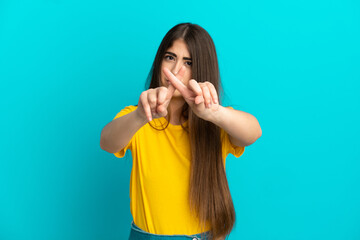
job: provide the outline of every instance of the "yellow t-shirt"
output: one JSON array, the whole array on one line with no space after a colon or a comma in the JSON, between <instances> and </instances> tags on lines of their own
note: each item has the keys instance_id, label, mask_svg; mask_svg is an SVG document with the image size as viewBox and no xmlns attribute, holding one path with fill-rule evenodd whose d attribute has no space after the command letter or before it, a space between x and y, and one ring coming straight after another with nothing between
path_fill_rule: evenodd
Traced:
<instances>
[{"instance_id":1,"label":"yellow t-shirt","mask_svg":"<svg viewBox=\"0 0 360 240\"><path fill-rule=\"evenodd\" d=\"M188 133L182 129L181 125L175 125L169 124L165 130L158 130L154 129L147 123L137 131L126 146L114 155L119 158L123 157L129 148L132 154L133 162L130 180L130 210L135 224L143 230L153 234L171 235L176 234L184 234L188 235L197 234L201 232L198 220L195 216L191 215L188 201L188 197L190 173L190 146ZM235 157L239 157L244 153L245 147L239 147L232 145L226 132L221 129L224 166L226 157L231 152ZM153 119L151 124L161 129L167 125L167 120L164 118ZM118 118L135 110L138 107L130 105L121 110L114 119ZM207 225L205 231L209 231L211 226Z\"/></svg>"}]
</instances>

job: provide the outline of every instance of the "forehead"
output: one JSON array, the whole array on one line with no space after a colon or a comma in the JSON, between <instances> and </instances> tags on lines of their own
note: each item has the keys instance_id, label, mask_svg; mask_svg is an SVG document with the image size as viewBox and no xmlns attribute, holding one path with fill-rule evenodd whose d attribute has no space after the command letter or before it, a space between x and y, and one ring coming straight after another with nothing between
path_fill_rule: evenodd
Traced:
<instances>
[{"instance_id":1,"label":"forehead","mask_svg":"<svg viewBox=\"0 0 360 240\"><path fill-rule=\"evenodd\" d=\"M171 47L168 48L167 51L175 53L176 55L180 55L184 57L190 57L190 53L189 53L187 45L185 41L181 39L178 39L174 41Z\"/></svg>"}]
</instances>

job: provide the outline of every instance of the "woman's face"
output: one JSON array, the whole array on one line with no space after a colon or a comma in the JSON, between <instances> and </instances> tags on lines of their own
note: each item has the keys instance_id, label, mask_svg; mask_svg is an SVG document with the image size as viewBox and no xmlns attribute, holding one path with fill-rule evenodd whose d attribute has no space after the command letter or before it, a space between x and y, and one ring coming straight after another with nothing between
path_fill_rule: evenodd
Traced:
<instances>
[{"instance_id":1,"label":"woman's face","mask_svg":"<svg viewBox=\"0 0 360 240\"><path fill-rule=\"evenodd\" d=\"M164 57L162 60L161 69L161 86L169 87L169 81L166 77L162 70L165 66L167 68L175 75L177 74L182 66L185 66L186 71L185 72L184 77L180 80L187 86L190 79L192 75L191 66L192 68L192 62L191 57L186 44L184 40L180 39L174 41L171 47L166 50ZM178 90L175 90L173 97L178 97L182 96Z\"/></svg>"}]
</instances>

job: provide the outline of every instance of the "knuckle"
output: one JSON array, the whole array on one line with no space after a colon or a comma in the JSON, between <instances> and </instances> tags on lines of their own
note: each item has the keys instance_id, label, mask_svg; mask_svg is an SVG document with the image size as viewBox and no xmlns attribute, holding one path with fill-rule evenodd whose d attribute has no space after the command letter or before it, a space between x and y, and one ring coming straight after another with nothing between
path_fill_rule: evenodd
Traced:
<instances>
[{"instance_id":1,"label":"knuckle","mask_svg":"<svg viewBox=\"0 0 360 240\"><path fill-rule=\"evenodd\" d=\"M147 93L148 92L144 91L140 94L140 98L144 98L147 94Z\"/></svg>"},{"instance_id":2,"label":"knuckle","mask_svg":"<svg viewBox=\"0 0 360 240\"><path fill-rule=\"evenodd\" d=\"M156 98L151 96L148 98L149 103L153 105L154 104L156 103Z\"/></svg>"}]
</instances>

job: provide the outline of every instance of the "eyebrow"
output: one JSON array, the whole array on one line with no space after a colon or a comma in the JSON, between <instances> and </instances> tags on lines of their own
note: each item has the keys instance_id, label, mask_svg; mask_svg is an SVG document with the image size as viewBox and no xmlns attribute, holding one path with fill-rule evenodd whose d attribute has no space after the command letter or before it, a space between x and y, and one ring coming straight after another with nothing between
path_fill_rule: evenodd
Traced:
<instances>
[{"instance_id":1,"label":"eyebrow","mask_svg":"<svg viewBox=\"0 0 360 240\"><path fill-rule=\"evenodd\" d=\"M178 56L174 53L170 52L165 52L166 55L166 53L171 55L175 57L176 57ZM187 57L183 57L184 60L193 60L191 58Z\"/></svg>"}]
</instances>

